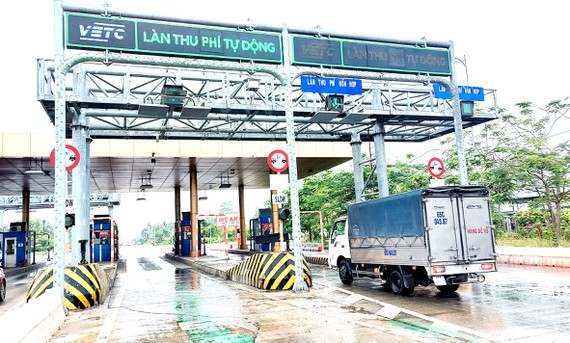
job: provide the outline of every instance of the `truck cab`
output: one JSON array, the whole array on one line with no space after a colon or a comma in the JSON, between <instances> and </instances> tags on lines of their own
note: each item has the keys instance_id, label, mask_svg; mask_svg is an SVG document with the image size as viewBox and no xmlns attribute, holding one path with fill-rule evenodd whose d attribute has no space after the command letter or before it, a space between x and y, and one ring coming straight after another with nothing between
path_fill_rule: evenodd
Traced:
<instances>
[{"instance_id":1,"label":"truck cab","mask_svg":"<svg viewBox=\"0 0 570 343\"><path fill-rule=\"evenodd\" d=\"M329 257L328 259L329 267L335 269L338 267L340 261L346 259L350 259L350 250L347 232L347 218L348 217L344 216L339 218L334 222L329 239Z\"/></svg>"}]
</instances>

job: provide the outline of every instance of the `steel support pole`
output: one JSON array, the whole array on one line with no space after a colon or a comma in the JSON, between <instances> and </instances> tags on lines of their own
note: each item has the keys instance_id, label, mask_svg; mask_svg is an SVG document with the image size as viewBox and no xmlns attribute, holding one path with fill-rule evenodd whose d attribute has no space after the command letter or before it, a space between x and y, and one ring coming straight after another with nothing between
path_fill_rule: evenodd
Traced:
<instances>
[{"instance_id":1,"label":"steel support pole","mask_svg":"<svg viewBox=\"0 0 570 343\"><path fill-rule=\"evenodd\" d=\"M243 250L247 250L247 233L245 219L245 210L244 189L244 185L240 184L238 187L238 199L239 205L240 223L239 228L240 226L240 236L238 242L237 242L239 249Z\"/></svg>"},{"instance_id":2,"label":"steel support pole","mask_svg":"<svg viewBox=\"0 0 570 343\"><path fill-rule=\"evenodd\" d=\"M297 171L294 124L294 115L292 106L291 67L291 53L288 29L285 26L282 31L283 39L284 68L285 80L285 105L286 127L286 136L289 159L289 177L291 201L292 222L293 236L293 246L295 266L295 281L293 287L293 291L308 291L308 287L304 279L303 260L301 242L302 238L300 224L300 212Z\"/></svg>"},{"instance_id":3,"label":"steel support pole","mask_svg":"<svg viewBox=\"0 0 570 343\"><path fill-rule=\"evenodd\" d=\"M25 187L23 190L22 195L22 222L26 223L26 231L30 231L30 191L29 187Z\"/></svg>"},{"instance_id":4,"label":"steel support pole","mask_svg":"<svg viewBox=\"0 0 570 343\"><path fill-rule=\"evenodd\" d=\"M178 184L174 189L175 216L174 227L174 255L179 257L180 253L180 232L181 212L181 206L180 201L181 203L180 194L181 190Z\"/></svg>"},{"instance_id":5,"label":"steel support pole","mask_svg":"<svg viewBox=\"0 0 570 343\"><path fill-rule=\"evenodd\" d=\"M354 183L355 187L355 197L357 202L363 201L362 196L364 189L364 183L362 163L362 155L361 148L362 142L358 133L354 132L351 137L351 141L353 164Z\"/></svg>"},{"instance_id":6,"label":"steel support pole","mask_svg":"<svg viewBox=\"0 0 570 343\"><path fill-rule=\"evenodd\" d=\"M94 262L90 260L92 244L91 237L92 236L91 227L91 219L90 196L90 147L92 140L87 129L86 134L85 147L85 154L80 158L83 158L85 162L85 175L86 195L84 207L83 209L86 220L86 225L85 229L80 231L81 235L80 240L86 240L87 243L91 242L91 244L85 244L85 257L88 263ZM86 118L86 125L88 129L89 126L89 118Z\"/></svg>"},{"instance_id":7,"label":"steel support pole","mask_svg":"<svg viewBox=\"0 0 570 343\"><path fill-rule=\"evenodd\" d=\"M469 185L468 179L466 158L464 148L463 131L459 95L457 85L457 79L455 69L455 63L450 63L451 71L451 85L450 90L452 97L452 109L454 121L454 128L456 144L457 148L458 166L460 181L460 185ZM453 42L450 42L450 46L449 50L451 55L451 61L455 61Z\"/></svg>"},{"instance_id":8,"label":"steel support pole","mask_svg":"<svg viewBox=\"0 0 570 343\"><path fill-rule=\"evenodd\" d=\"M90 207L89 192L89 187L87 183L87 166L85 157L87 148L87 136L86 115L75 113L72 126L72 138L73 144L77 149L79 153L79 162L72 172L72 186L73 202L75 218L75 225L71 229L71 258L70 265L78 265L82 259L81 256L81 247L80 240L88 240L89 224L89 220L86 208Z\"/></svg>"},{"instance_id":9,"label":"steel support pole","mask_svg":"<svg viewBox=\"0 0 570 343\"><path fill-rule=\"evenodd\" d=\"M64 300L64 279L65 257L64 253L65 243L65 228L64 224L65 210L65 203L67 195L67 176L65 158L65 132L66 128L65 93L64 43L63 26L64 17L61 0L54 0L54 55L55 67L54 74L55 82L54 107L55 115L54 123L55 127L55 178L54 201L54 266L53 270L54 282L54 289L58 289L61 299Z\"/></svg>"},{"instance_id":10,"label":"steel support pole","mask_svg":"<svg viewBox=\"0 0 570 343\"><path fill-rule=\"evenodd\" d=\"M22 220L25 224L25 232L26 230L25 237L26 235L25 249L26 261L30 264L30 250L31 246L30 231L30 216L30 190L27 186L23 189L22 200ZM34 255L35 253L35 246L34 247ZM35 244L35 239L33 243Z\"/></svg>"},{"instance_id":11,"label":"steel support pole","mask_svg":"<svg viewBox=\"0 0 570 343\"><path fill-rule=\"evenodd\" d=\"M387 171L386 155L385 150L384 137L385 131L383 123L382 124L378 119L375 123L374 143L375 151L375 155L378 183L379 197L386 197L389 195L389 191Z\"/></svg>"},{"instance_id":12,"label":"steel support pole","mask_svg":"<svg viewBox=\"0 0 570 343\"><path fill-rule=\"evenodd\" d=\"M193 164L190 168L190 190L191 212L191 248L190 257L200 257L200 252L198 248L198 239L199 237L198 230L199 232L197 216L198 212L198 193L197 172L196 168Z\"/></svg>"}]
</instances>

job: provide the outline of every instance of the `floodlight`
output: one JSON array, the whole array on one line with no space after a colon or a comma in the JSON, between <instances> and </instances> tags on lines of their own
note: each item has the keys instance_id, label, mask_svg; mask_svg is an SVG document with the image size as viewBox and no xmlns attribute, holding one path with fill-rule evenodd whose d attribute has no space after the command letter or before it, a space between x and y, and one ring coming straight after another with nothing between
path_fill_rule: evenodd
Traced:
<instances>
[{"instance_id":1,"label":"floodlight","mask_svg":"<svg viewBox=\"0 0 570 343\"><path fill-rule=\"evenodd\" d=\"M168 111L168 106L161 104L140 104L139 107L138 112L139 116L155 117L162 116L166 116L166 115Z\"/></svg>"},{"instance_id":2,"label":"floodlight","mask_svg":"<svg viewBox=\"0 0 570 343\"><path fill-rule=\"evenodd\" d=\"M189 105L191 106L184 106L181 111L180 117L182 118L201 119L206 119L211 110L211 108L210 107L200 106L195 106Z\"/></svg>"},{"instance_id":3,"label":"floodlight","mask_svg":"<svg viewBox=\"0 0 570 343\"><path fill-rule=\"evenodd\" d=\"M336 111L319 111L315 113L315 115L309 120L312 122L329 122L333 119L340 115L340 112Z\"/></svg>"}]
</instances>

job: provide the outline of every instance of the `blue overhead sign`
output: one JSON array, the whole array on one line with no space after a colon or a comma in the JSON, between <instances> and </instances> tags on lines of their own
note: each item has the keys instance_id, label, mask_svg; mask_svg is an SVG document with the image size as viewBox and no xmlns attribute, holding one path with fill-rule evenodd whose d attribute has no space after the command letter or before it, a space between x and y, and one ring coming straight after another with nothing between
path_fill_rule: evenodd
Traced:
<instances>
[{"instance_id":1,"label":"blue overhead sign","mask_svg":"<svg viewBox=\"0 0 570 343\"><path fill-rule=\"evenodd\" d=\"M458 91L460 100L473 101L484 101L484 89L481 87L458 86ZM433 84L434 93L434 97L441 99L452 99L451 94L449 90L445 86L438 84Z\"/></svg>"},{"instance_id":2,"label":"blue overhead sign","mask_svg":"<svg viewBox=\"0 0 570 343\"><path fill-rule=\"evenodd\" d=\"M325 93L334 94L362 94L362 80L356 79L334 78L310 76L303 76L301 78L301 90L304 92Z\"/></svg>"}]
</instances>

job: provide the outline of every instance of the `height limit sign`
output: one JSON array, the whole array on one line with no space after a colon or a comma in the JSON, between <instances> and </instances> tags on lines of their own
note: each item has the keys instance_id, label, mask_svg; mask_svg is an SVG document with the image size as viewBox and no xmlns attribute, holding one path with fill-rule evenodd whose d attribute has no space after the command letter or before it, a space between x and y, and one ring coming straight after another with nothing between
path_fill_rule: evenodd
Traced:
<instances>
[{"instance_id":1,"label":"height limit sign","mask_svg":"<svg viewBox=\"0 0 570 343\"><path fill-rule=\"evenodd\" d=\"M288 155L282 150L278 149L273 151L268 155L267 159L267 163L270 169L275 172L278 173L284 172L288 167Z\"/></svg>"}]
</instances>

